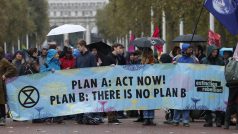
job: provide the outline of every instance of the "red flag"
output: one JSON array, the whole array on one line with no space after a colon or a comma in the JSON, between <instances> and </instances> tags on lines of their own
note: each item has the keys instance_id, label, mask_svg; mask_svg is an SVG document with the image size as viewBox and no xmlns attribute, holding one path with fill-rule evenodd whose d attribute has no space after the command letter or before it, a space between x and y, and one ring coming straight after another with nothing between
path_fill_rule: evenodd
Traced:
<instances>
[{"instance_id":1,"label":"red flag","mask_svg":"<svg viewBox=\"0 0 238 134\"><path fill-rule=\"evenodd\" d=\"M135 36L132 34L131 33L129 42L130 46L129 44L128 52L134 52L135 50L135 46L130 43L135 40Z\"/></svg>"},{"instance_id":2,"label":"red flag","mask_svg":"<svg viewBox=\"0 0 238 134\"><path fill-rule=\"evenodd\" d=\"M159 38L159 35L160 31L158 25L155 29L154 33L153 33L152 37L155 37ZM158 51L161 53L162 51L163 53L163 46L164 45L158 44L154 46L157 50Z\"/></svg>"},{"instance_id":3,"label":"red flag","mask_svg":"<svg viewBox=\"0 0 238 134\"><path fill-rule=\"evenodd\" d=\"M221 35L210 30L209 29L208 36L208 45L214 45L218 47L219 49L221 46Z\"/></svg>"},{"instance_id":4,"label":"red flag","mask_svg":"<svg viewBox=\"0 0 238 134\"><path fill-rule=\"evenodd\" d=\"M156 27L154 32L152 36L153 37L159 37L159 33L160 33L159 27Z\"/></svg>"}]
</instances>

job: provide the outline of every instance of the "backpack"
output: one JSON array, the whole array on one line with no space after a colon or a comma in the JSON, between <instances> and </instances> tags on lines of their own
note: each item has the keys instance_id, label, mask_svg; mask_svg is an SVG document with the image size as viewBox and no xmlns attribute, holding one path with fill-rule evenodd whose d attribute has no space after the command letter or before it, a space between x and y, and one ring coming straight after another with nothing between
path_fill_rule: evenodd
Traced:
<instances>
[{"instance_id":1,"label":"backpack","mask_svg":"<svg viewBox=\"0 0 238 134\"><path fill-rule=\"evenodd\" d=\"M228 61L228 63L225 67L225 78L227 82L233 81L234 80L238 80L238 61L234 60L236 59L230 58Z\"/></svg>"}]
</instances>

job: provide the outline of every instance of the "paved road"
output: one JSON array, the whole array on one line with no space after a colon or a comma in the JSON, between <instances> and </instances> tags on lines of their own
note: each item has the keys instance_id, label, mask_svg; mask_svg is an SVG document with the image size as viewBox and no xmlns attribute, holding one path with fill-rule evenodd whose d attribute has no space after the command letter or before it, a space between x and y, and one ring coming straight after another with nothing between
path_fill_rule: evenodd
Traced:
<instances>
[{"instance_id":1,"label":"paved road","mask_svg":"<svg viewBox=\"0 0 238 134\"><path fill-rule=\"evenodd\" d=\"M37 124L33 124L30 122L16 122L8 121L8 125L4 127L0 127L0 134L238 134L238 130L235 130L235 128L233 125L229 130L225 130L222 128L215 128L217 127L210 128L206 128L202 127L202 126L204 122L202 121L197 121L193 122L189 128L186 128L182 126L183 125L177 127L169 125L163 124L163 116L164 118L163 112L160 111L156 113L156 117L155 121L157 124L157 126L153 126L147 127L141 125L141 123L134 123L132 118L126 119L122 119L122 124L119 125L111 124L104 123L104 124L94 126L90 125L81 125L77 124L76 125L74 121L66 121L64 125L60 124L49 124L45 123Z\"/></svg>"}]
</instances>

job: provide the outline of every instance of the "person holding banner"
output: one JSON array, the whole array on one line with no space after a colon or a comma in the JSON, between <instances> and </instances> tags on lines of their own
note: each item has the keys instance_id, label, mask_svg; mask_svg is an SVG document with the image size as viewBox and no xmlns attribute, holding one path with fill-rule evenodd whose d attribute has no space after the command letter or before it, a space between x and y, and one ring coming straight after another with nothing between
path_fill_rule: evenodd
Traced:
<instances>
[{"instance_id":1,"label":"person holding banner","mask_svg":"<svg viewBox=\"0 0 238 134\"><path fill-rule=\"evenodd\" d=\"M57 51L58 50L53 49L49 49L47 55L46 61L40 68L40 72L46 72L51 71L53 74L55 70L61 70L60 65L59 59L59 55ZM63 119L63 117L54 117L49 120L54 123L64 124Z\"/></svg>"},{"instance_id":2,"label":"person holding banner","mask_svg":"<svg viewBox=\"0 0 238 134\"><path fill-rule=\"evenodd\" d=\"M190 44L183 44L182 47L182 56L179 56L175 58L176 62L173 63L179 62L177 63L190 63L194 64L199 62L198 61L196 58L194 58L192 54L193 52L192 48ZM183 126L187 127L191 126L189 124L189 120L190 116L189 118L190 111L188 110L179 110L175 109L174 111L174 115L173 124L174 126L178 126L180 121L180 114L182 114L183 118Z\"/></svg>"},{"instance_id":3,"label":"person holding banner","mask_svg":"<svg viewBox=\"0 0 238 134\"><path fill-rule=\"evenodd\" d=\"M22 51L18 50L14 55L13 57L12 64L16 67L18 75L19 76L26 75L28 70L27 69L26 62L24 58L24 53Z\"/></svg>"},{"instance_id":4,"label":"person holding banner","mask_svg":"<svg viewBox=\"0 0 238 134\"><path fill-rule=\"evenodd\" d=\"M113 46L112 44L111 50L112 48L112 52L107 55L106 60L104 64L106 66L114 66L119 64L118 58L117 57L120 53L121 45L119 44L114 44ZM115 124L122 123L118 120L117 113L113 111L114 112L109 112L107 113L108 117L108 123L117 123Z\"/></svg>"},{"instance_id":5,"label":"person holding banner","mask_svg":"<svg viewBox=\"0 0 238 134\"><path fill-rule=\"evenodd\" d=\"M5 106L6 102L6 98L5 93L6 95L5 81L6 79L17 75L17 71L15 67L6 59L4 57L4 51L2 47L0 47L0 73L1 77L0 86L0 126L4 126L6 121L5 122L6 115L6 111Z\"/></svg>"},{"instance_id":6,"label":"person holding banner","mask_svg":"<svg viewBox=\"0 0 238 134\"><path fill-rule=\"evenodd\" d=\"M61 59L60 57L61 68L62 70L65 69L71 69L75 68L75 63L76 59L73 57L72 52L73 51L72 48L68 47L67 46L67 50L65 52L65 57L64 55Z\"/></svg>"},{"instance_id":7,"label":"person holding banner","mask_svg":"<svg viewBox=\"0 0 238 134\"><path fill-rule=\"evenodd\" d=\"M97 65L96 61L96 57L88 50L86 46L87 44L85 40L79 40L77 44L77 47L80 52L79 58L78 56L76 60L76 66L74 67L79 68L96 67ZM96 125L103 123L101 115L98 113L81 113L76 115L76 122L79 124Z\"/></svg>"},{"instance_id":8,"label":"person holding banner","mask_svg":"<svg viewBox=\"0 0 238 134\"><path fill-rule=\"evenodd\" d=\"M142 55L141 64L154 64L155 62L155 58L153 56L153 50L151 48L147 47L145 48L143 48L142 52L143 51ZM154 115L155 111L153 110L144 110L143 113L144 122L143 125L148 126L153 126L157 125L153 122L154 119Z\"/></svg>"},{"instance_id":9,"label":"person holding banner","mask_svg":"<svg viewBox=\"0 0 238 134\"><path fill-rule=\"evenodd\" d=\"M194 54L198 59L200 64L201 62L201 60L205 57L207 56L204 54L204 50L202 46L200 45L196 45L195 48Z\"/></svg>"},{"instance_id":10,"label":"person holding banner","mask_svg":"<svg viewBox=\"0 0 238 134\"><path fill-rule=\"evenodd\" d=\"M221 57L219 57L219 50L216 46L212 45L208 47L207 53L207 57L203 58L201 62L201 64L218 65L223 66L224 64L224 63ZM205 114L206 114L205 118L206 122L204 125L204 127L211 127L213 126L213 122L212 119L213 119L212 115L212 111L208 110L207 109ZM216 116L216 125L217 127L221 127L222 121L222 112L218 111L215 112Z\"/></svg>"},{"instance_id":11,"label":"person holding banner","mask_svg":"<svg viewBox=\"0 0 238 134\"><path fill-rule=\"evenodd\" d=\"M47 55L47 59L45 63L45 64L40 67L40 72L46 72L50 71L54 72L56 70L60 70L61 68L60 69L59 54L58 55L57 50L53 49L49 49Z\"/></svg>"}]
</instances>

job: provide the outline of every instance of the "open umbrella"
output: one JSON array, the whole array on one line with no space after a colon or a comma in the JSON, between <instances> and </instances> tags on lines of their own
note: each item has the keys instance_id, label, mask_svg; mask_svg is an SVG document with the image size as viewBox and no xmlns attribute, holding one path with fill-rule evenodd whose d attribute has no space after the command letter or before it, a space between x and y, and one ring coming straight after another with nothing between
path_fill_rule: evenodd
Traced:
<instances>
[{"instance_id":1,"label":"open umbrella","mask_svg":"<svg viewBox=\"0 0 238 134\"><path fill-rule=\"evenodd\" d=\"M155 37L144 37L140 38L137 38L133 41L132 42L133 46L134 44L135 46L140 48L149 47L156 45L164 45L165 41L159 38Z\"/></svg>"},{"instance_id":2,"label":"open umbrella","mask_svg":"<svg viewBox=\"0 0 238 134\"><path fill-rule=\"evenodd\" d=\"M101 41L100 42L96 42L88 45L86 46L91 50L94 48L96 48L98 52L104 55L107 55L110 51L111 53L111 46L110 46L105 43Z\"/></svg>"},{"instance_id":3,"label":"open umbrella","mask_svg":"<svg viewBox=\"0 0 238 134\"><path fill-rule=\"evenodd\" d=\"M219 54L222 56L224 56L224 52L226 52L224 51L232 53L233 52L233 48L226 48L224 47L219 50Z\"/></svg>"},{"instance_id":4,"label":"open umbrella","mask_svg":"<svg viewBox=\"0 0 238 134\"><path fill-rule=\"evenodd\" d=\"M193 39L192 38L193 35L192 34L189 34L185 35L178 36L172 41L174 42L189 43L194 43L203 42L207 42L207 40L201 36L199 35L194 35Z\"/></svg>"},{"instance_id":5,"label":"open umbrella","mask_svg":"<svg viewBox=\"0 0 238 134\"><path fill-rule=\"evenodd\" d=\"M48 36L58 35L62 34L73 33L78 32L82 32L86 31L86 29L80 25L66 24L63 25L58 27L57 27L51 30L47 35Z\"/></svg>"}]
</instances>

